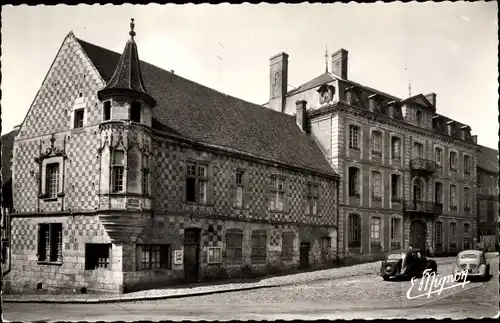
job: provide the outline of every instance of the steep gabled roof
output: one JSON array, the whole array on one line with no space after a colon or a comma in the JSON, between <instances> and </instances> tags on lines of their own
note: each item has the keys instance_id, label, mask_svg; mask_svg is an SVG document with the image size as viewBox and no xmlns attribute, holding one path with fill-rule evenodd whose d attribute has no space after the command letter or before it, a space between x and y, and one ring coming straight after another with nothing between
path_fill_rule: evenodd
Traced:
<instances>
[{"instance_id":1,"label":"steep gabled roof","mask_svg":"<svg viewBox=\"0 0 500 323\"><path fill-rule=\"evenodd\" d=\"M12 174L12 168L11 161L13 154L13 149L15 136L18 134L19 130L17 129L1 136L2 150L1 166L2 178L2 182L4 183L8 182L11 178Z\"/></svg>"},{"instance_id":2,"label":"steep gabled roof","mask_svg":"<svg viewBox=\"0 0 500 323\"><path fill-rule=\"evenodd\" d=\"M150 95L157 101L158 105L153 110L153 128L163 131L167 131L194 141L238 151L261 158L271 160L292 166L297 166L331 175L337 175L312 137L302 132L296 123L295 117L271 110L224 94L189 80L145 62L141 61L140 65L145 85ZM119 54L81 40L77 39L83 49L105 81L109 82L120 58Z\"/></svg>"},{"instance_id":3,"label":"steep gabled roof","mask_svg":"<svg viewBox=\"0 0 500 323\"><path fill-rule=\"evenodd\" d=\"M499 172L499 154L498 150L483 146L480 146L480 150L477 157L477 165L478 167L491 172Z\"/></svg>"},{"instance_id":4,"label":"steep gabled roof","mask_svg":"<svg viewBox=\"0 0 500 323\"><path fill-rule=\"evenodd\" d=\"M287 93L287 96L291 96L298 93L302 92L306 90L311 89L324 84L332 81L336 79L333 75L327 72L325 72L317 77L301 85L297 88Z\"/></svg>"}]
</instances>

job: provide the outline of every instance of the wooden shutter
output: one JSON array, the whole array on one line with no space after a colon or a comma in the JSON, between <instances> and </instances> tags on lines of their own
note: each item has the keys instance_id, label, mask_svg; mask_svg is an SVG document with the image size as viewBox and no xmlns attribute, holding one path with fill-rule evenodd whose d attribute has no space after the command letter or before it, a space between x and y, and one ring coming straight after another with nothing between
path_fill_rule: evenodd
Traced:
<instances>
[{"instance_id":1,"label":"wooden shutter","mask_svg":"<svg viewBox=\"0 0 500 323\"><path fill-rule=\"evenodd\" d=\"M212 205L214 201L213 200L213 191L214 177L215 169L214 171L215 166L211 165L207 165L207 181L206 186L207 184L206 192L207 196L206 197L207 204Z\"/></svg>"},{"instance_id":2,"label":"wooden shutter","mask_svg":"<svg viewBox=\"0 0 500 323\"><path fill-rule=\"evenodd\" d=\"M284 206L283 208L284 212L289 212L290 210L289 196L291 196L290 192L289 192L291 187L290 182L291 181L287 178L283 178L284 194Z\"/></svg>"}]
</instances>

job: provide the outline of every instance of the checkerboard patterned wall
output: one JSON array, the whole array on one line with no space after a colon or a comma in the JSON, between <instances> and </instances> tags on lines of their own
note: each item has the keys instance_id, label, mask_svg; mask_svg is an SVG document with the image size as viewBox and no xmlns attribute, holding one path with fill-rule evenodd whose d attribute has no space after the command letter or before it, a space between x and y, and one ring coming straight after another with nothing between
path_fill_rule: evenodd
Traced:
<instances>
[{"instance_id":1,"label":"checkerboard patterned wall","mask_svg":"<svg viewBox=\"0 0 500 323\"><path fill-rule=\"evenodd\" d=\"M102 109L97 97L97 90L105 86L103 81L82 50L72 34L68 34L52 65L30 109L14 145L13 180L14 206L15 212L48 212L74 210L94 210L97 205L97 196L99 161L97 157L98 138L99 134L97 125L101 120ZM40 175L39 167L33 159L50 147L50 137L54 132L56 140L54 146L65 151L68 157L65 162L64 187L65 197L56 201L46 202L37 198ZM71 130L73 107L76 99L85 101L85 128Z\"/></svg>"},{"instance_id":2,"label":"checkerboard patterned wall","mask_svg":"<svg viewBox=\"0 0 500 323\"><path fill-rule=\"evenodd\" d=\"M155 152L154 186L156 191L155 209L158 214L165 214L181 212L199 216L214 215L236 219L257 220L263 220L271 222L298 223L304 223L322 225L334 225L336 213L335 196L335 182L297 172L279 169L258 163L245 161L231 157L196 151L159 140L155 140L153 151ZM185 184L186 164L188 160L206 163L209 168L208 201L207 205L185 204ZM287 196L289 205L289 212L269 212L269 190L271 174L279 174L285 177L288 184ZM234 186L237 169L244 169L248 174L246 183L249 195L247 208L240 209L234 208ZM307 215L305 207L306 189L308 181L314 181L319 183L320 189L319 211L317 216Z\"/></svg>"}]
</instances>

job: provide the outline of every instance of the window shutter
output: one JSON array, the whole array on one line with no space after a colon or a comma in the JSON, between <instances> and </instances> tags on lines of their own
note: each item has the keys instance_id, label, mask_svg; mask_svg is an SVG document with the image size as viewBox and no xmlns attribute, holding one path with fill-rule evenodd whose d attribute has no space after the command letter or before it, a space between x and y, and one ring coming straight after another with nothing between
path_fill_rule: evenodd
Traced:
<instances>
[{"instance_id":1,"label":"window shutter","mask_svg":"<svg viewBox=\"0 0 500 323\"><path fill-rule=\"evenodd\" d=\"M308 184L307 181L304 185L303 194L303 211L306 215L310 214L309 208L308 193Z\"/></svg>"},{"instance_id":2,"label":"window shutter","mask_svg":"<svg viewBox=\"0 0 500 323\"><path fill-rule=\"evenodd\" d=\"M321 212L323 203L321 202L323 201L322 196L322 184L321 182L317 184L317 207L316 214L318 215L322 214L319 212Z\"/></svg>"},{"instance_id":3,"label":"window shutter","mask_svg":"<svg viewBox=\"0 0 500 323\"><path fill-rule=\"evenodd\" d=\"M274 193L271 186L272 181L271 177L268 177L267 186L268 206L268 210L272 210L271 205L274 198Z\"/></svg>"},{"instance_id":4,"label":"window shutter","mask_svg":"<svg viewBox=\"0 0 500 323\"><path fill-rule=\"evenodd\" d=\"M43 256L45 253L46 247L45 243L45 239L46 225L44 224L39 224L38 233L38 260L41 261L45 260Z\"/></svg>"},{"instance_id":5,"label":"window shutter","mask_svg":"<svg viewBox=\"0 0 500 323\"><path fill-rule=\"evenodd\" d=\"M285 191L284 198L284 208L283 206L284 212L289 212L289 205L290 187L291 187L289 179L284 179L284 187Z\"/></svg>"},{"instance_id":6,"label":"window shutter","mask_svg":"<svg viewBox=\"0 0 500 323\"><path fill-rule=\"evenodd\" d=\"M244 183L243 192L243 208L249 209L250 206L251 196L252 198L251 193L249 175L249 171L248 169L244 171L243 176L243 185Z\"/></svg>"}]
</instances>

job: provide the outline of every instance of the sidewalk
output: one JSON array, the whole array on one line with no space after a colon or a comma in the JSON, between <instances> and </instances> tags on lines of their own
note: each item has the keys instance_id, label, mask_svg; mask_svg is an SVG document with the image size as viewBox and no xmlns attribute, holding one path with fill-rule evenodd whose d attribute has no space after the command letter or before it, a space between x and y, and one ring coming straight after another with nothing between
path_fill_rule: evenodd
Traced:
<instances>
[{"instance_id":1,"label":"sidewalk","mask_svg":"<svg viewBox=\"0 0 500 323\"><path fill-rule=\"evenodd\" d=\"M70 294L50 294L46 293L32 294L3 294L3 302L8 303L110 303L115 302L155 300L186 297L239 291L302 284L314 281L342 279L343 278L375 274L379 274L381 262L377 262L367 263L344 267L321 270L288 275L264 278L257 282L249 283L232 283L213 285L208 285L193 287L178 287L146 290L119 295ZM438 260L438 265L452 262L456 259L453 257L449 258L432 258Z\"/></svg>"}]
</instances>

